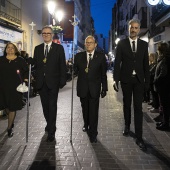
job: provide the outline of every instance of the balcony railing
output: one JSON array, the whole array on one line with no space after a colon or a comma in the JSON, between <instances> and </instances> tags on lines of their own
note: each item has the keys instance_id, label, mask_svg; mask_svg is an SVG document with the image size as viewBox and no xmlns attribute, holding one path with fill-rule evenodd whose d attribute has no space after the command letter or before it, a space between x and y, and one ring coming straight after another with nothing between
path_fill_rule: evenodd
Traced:
<instances>
[{"instance_id":1,"label":"balcony railing","mask_svg":"<svg viewBox=\"0 0 170 170\"><path fill-rule=\"evenodd\" d=\"M0 1L0 19L11 23L18 26L21 26L21 9L10 2L6 0L7 1Z\"/></svg>"}]
</instances>

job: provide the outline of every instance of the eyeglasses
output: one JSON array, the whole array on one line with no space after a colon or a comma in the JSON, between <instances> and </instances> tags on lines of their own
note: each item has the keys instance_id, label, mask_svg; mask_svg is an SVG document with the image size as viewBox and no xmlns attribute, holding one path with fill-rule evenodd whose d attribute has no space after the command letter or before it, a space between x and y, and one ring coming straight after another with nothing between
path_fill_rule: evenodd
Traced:
<instances>
[{"instance_id":1,"label":"eyeglasses","mask_svg":"<svg viewBox=\"0 0 170 170\"><path fill-rule=\"evenodd\" d=\"M85 42L85 44L89 44L90 45L96 43L94 42Z\"/></svg>"},{"instance_id":2,"label":"eyeglasses","mask_svg":"<svg viewBox=\"0 0 170 170\"><path fill-rule=\"evenodd\" d=\"M45 35L49 36L53 33L42 33L43 37Z\"/></svg>"}]
</instances>

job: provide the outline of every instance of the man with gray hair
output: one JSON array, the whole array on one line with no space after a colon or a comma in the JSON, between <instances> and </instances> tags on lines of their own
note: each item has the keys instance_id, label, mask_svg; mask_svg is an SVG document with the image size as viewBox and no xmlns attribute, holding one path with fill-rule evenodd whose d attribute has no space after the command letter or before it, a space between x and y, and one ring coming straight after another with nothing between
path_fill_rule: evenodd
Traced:
<instances>
[{"instance_id":1,"label":"man with gray hair","mask_svg":"<svg viewBox=\"0 0 170 170\"><path fill-rule=\"evenodd\" d=\"M59 89L63 88L66 84L66 65L65 54L63 46L59 44L54 43L53 40L53 36L54 36L52 27L50 26L46 26L42 28L42 33L43 43L40 43L42 44L36 46L34 50L34 55L33 59L29 57L28 63L34 65L35 72L36 88L39 92L43 110L43 113L47 124L44 131L48 133L47 142L53 142L55 139L56 126L57 110L57 104Z\"/></svg>"},{"instance_id":2,"label":"man with gray hair","mask_svg":"<svg viewBox=\"0 0 170 170\"><path fill-rule=\"evenodd\" d=\"M140 149L145 151L147 149L142 137L143 129L142 131L143 122L143 118L142 105L144 90L147 90L149 86L149 71L148 48L148 43L138 38L138 35L140 31L140 21L136 19L133 19L129 21L129 37L120 41L119 42L116 49L116 53L114 69L113 73L114 81L114 90L118 92L119 88L118 86L120 81L122 91L123 95L123 109L124 115L125 125L123 133L124 136L128 136L130 131L131 117L131 107L132 97L133 95L134 117L135 131L136 139L136 143L140 148Z\"/></svg>"}]
</instances>

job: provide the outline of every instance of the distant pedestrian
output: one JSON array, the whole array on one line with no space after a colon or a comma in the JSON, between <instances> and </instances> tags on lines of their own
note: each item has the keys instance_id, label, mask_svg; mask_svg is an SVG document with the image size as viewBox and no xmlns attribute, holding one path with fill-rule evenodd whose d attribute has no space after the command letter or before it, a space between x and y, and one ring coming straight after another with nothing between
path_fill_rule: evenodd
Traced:
<instances>
[{"instance_id":1,"label":"distant pedestrian","mask_svg":"<svg viewBox=\"0 0 170 170\"><path fill-rule=\"evenodd\" d=\"M29 63L34 64L35 78L36 89L37 89L40 96L43 110L44 116L46 120L47 124L44 131L48 132L47 142L51 142L55 140L56 125L57 107L57 103L59 88L63 88L66 84L66 63L64 50L63 46L52 42L53 38L53 31L52 27L48 26L46 26L42 28L42 36L44 41L45 42L35 47L34 51L34 55L33 59L29 58L28 61Z\"/></svg>"},{"instance_id":2,"label":"distant pedestrian","mask_svg":"<svg viewBox=\"0 0 170 170\"><path fill-rule=\"evenodd\" d=\"M81 104L82 108L84 122L83 131L88 133L90 140L91 143L95 143L97 142L97 138L98 130L97 132L98 120L99 100L100 96L100 94L102 98L106 96L106 93L108 89L106 71L107 73L107 66L105 54L95 51L97 44L94 37L93 36L89 36L85 39L85 43L86 51L76 54L74 64L76 71L77 76L78 74L77 87L77 96L80 97Z\"/></svg>"},{"instance_id":3,"label":"distant pedestrian","mask_svg":"<svg viewBox=\"0 0 170 170\"><path fill-rule=\"evenodd\" d=\"M138 34L140 31L140 21L136 19L133 19L129 21L129 38L119 41L118 45L117 45L115 62L114 67L114 88L117 92L118 90L118 85L119 81L120 81L123 94L123 108L125 123L125 127L123 133L124 137L125 136L129 135L131 120L131 109L132 97L133 95L134 113L135 132L136 138L136 143L142 150L146 150L146 146L142 138L142 134L143 130L142 131L143 123L143 118L142 105L144 90L147 91L149 87L149 69L148 48L148 43L138 38Z\"/></svg>"}]
</instances>

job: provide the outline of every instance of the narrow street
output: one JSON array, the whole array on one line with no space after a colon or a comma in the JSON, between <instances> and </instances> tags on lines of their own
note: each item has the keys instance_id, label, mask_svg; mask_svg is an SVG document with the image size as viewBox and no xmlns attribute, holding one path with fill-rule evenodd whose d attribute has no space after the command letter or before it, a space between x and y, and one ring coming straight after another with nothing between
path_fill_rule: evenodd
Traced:
<instances>
[{"instance_id":1,"label":"narrow street","mask_svg":"<svg viewBox=\"0 0 170 170\"><path fill-rule=\"evenodd\" d=\"M134 134L134 125L132 119L131 130L131 134L129 137L125 137L121 134L124 127L124 123L122 107L122 97L121 90L117 94L113 89L112 73L108 72L108 78L109 90L106 97L104 99L100 99L99 122L98 129L98 142L95 144L91 144L86 133L82 132L83 121L82 118L81 107L79 99L76 95L76 78L74 84L73 118L72 144L70 143L71 111L71 96L72 82L68 82L66 86L59 92L57 123L56 142L48 143L46 141L47 133L46 135L44 129L46 125L43 115L39 96L30 99L29 134L28 143L26 143L26 121L27 109L26 107L16 113L17 115L15 120L14 135L11 139L6 135L7 119L0 119L0 170L79 170L159 170L170 170L170 132L166 132L158 131L155 127L155 123L152 118L156 117L157 114L148 112L147 108L147 104L143 103L144 119L144 128L143 136L148 148L146 152L141 151L135 143Z\"/></svg>"}]
</instances>

